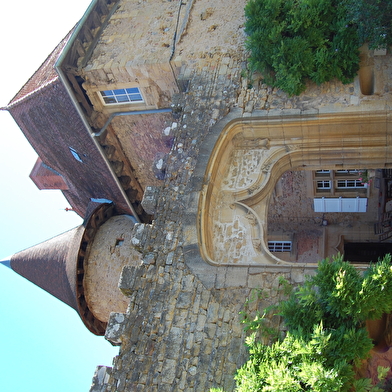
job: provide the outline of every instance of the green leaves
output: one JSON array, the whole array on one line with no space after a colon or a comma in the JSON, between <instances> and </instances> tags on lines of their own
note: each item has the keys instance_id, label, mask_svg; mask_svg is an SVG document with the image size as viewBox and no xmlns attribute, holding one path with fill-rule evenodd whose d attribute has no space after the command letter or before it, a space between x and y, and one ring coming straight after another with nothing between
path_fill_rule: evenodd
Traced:
<instances>
[{"instance_id":1,"label":"green leaves","mask_svg":"<svg viewBox=\"0 0 392 392\"><path fill-rule=\"evenodd\" d=\"M320 326L316 326L311 340L306 340L300 331L289 332L283 341L278 341L270 346L255 344L252 348L250 360L237 372L237 392L270 391L321 391L340 391L342 387L342 380L338 377L339 373L336 368L325 366L325 359L322 354L328 345L330 338Z\"/></svg>"},{"instance_id":2,"label":"green leaves","mask_svg":"<svg viewBox=\"0 0 392 392\"><path fill-rule=\"evenodd\" d=\"M365 327L365 320L382 318L383 313L392 313L392 273L391 258L388 254L384 259L371 265L363 274L340 256L324 260L319 263L316 275L306 278L305 282L296 290L290 290L284 281L279 282L288 298L283 300L275 307L271 306L264 311L256 311L256 317L252 318L248 313L244 321L249 330L253 331L246 341L250 357L248 361L236 374L237 392L296 391L314 391L318 392L333 391L380 392L389 369L383 368L378 369L380 384L374 387L370 379L355 380L355 367L360 367L364 359L368 357L373 344ZM283 318L288 331L284 337L276 327L274 335L268 320L277 313ZM276 336L271 344L264 344L259 340L267 330L269 336Z\"/></svg>"},{"instance_id":3,"label":"green leaves","mask_svg":"<svg viewBox=\"0 0 392 392\"><path fill-rule=\"evenodd\" d=\"M380 48L386 48L392 44L392 26L391 22L392 16L392 0L344 0L346 14L351 24L355 25L357 29L359 41L359 45L365 42L368 42L371 49Z\"/></svg>"},{"instance_id":4,"label":"green leaves","mask_svg":"<svg viewBox=\"0 0 392 392\"><path fill-rule=\"evenodd\" d=\"M359 295L361 303L361 310L365 319L379 319L385 313L390 313L392 308L392 273L391 256L387 255L383 260L371 265L364 275Z\"/></svg>"},{"instance_id":5,"label":"green leaves","mask_svg":"<svg viewBox=\"0 0 392 392\"><path fill-rule=\"evenodd\" d=\"M372 383L370 379L359 379L354 381L353 386L353 390L356 392L382 392L386 390L391 390L387 387L388 389L383 388L383 385L386 378L388 371L389 373L389 368L378 366L377 371L378 369L378 373L379 385L372 385Z\"/></svg>"},{"instance_id":6,"label":"green leaves","mask_svg":"<svg viewBox=\"0 0 392 392\"><path fill-rule=\"evenodd\" d=\"M248 36L246 46L251 54L249 60L251 68L262 73L266 82L285 91L290 95L298 95L305 89L306 81L310 79L319 85L336 77L344 83L352 81L359 67L358 36L356 25L352 24L345 11L345 1L327 0L250 0L245 8L246 21L245 30Z\"/></svg>"}]
</instances>

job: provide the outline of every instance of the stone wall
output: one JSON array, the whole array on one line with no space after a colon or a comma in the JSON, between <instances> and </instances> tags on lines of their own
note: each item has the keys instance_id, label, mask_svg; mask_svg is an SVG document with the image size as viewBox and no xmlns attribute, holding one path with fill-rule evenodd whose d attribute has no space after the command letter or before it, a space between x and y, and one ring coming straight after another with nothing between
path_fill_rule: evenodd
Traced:
<instances>
[{"instance_id":1,"label":"stone wall","mask_svg":"<svg viewBox=\"0 0 392 392\"><path fill-rule=\"evenodd\" d=\"M282 276L295 284L300 284L313 267L284 265L242 266L213 266L201 259L198 240L199 204L200 191L208 178L203 178L213 145L226 125L237 118L315 115L320 113L365 112L380 110L387 113L391 105L391 93L388 83L379 95L365 96L361 94L357 79L353 84L343 85L335 81L321 86L311 85L300 97L289 97L282 91L266 86L260 78L246 79L246 60L242 47L195 51L185 58L178 53L174 58L181 70L178 79L187 81L187 91L174 96L172 104L181 115L169 125L173 143L165 168L166 176L154 202L149 201L149 209L156 209L152 225L139 225L132 243L143 251L143 262L138 266L124 267L119 288L131 300L126 314L112 313L105 337L114 344L121 346L119 355L114 359L112 368L99 367L94 377L91 392L156 391L208 391L210 387L223 387L227 392L234 389L233 373L246 359L243 330L239 314L253 289L261 288L267 293L274 293ZM376 61L381 62L379 76L388 74L390 60L388 56ZM195 12L189 17L203 19L200 12ZM267 305L256 301L252 307ZM273 302L278 299L271 294L269 301ZM200 0L195 5L207 4Z\"/></svg>"},{"instance_id":2,"label":"stone wall","mask_svg":"<svg viewBox=\"0 0 392 392\"><path fill-rule=\"evenodd\" d=\"M93 313L95 317L104 322L108 322L109 318L111 312L125 312L127 308L127 300L118 289L118 279L124 266L127 265L136 265L140 263L140 253L136 251L130 246L126 246L126 244L131 245L130 239L133 231L134 221L129 215L120 215L112 217L100 227L91 244L88 249L88 255L84 265L84 275L83 284L85 297L90 309Z\"/></svg>"}]
</instances>

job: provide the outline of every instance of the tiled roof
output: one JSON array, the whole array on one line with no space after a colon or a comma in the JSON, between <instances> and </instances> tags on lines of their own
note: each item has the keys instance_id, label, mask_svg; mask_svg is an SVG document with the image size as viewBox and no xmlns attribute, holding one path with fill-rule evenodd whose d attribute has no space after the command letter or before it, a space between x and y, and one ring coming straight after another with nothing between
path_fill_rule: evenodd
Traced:
<instances>
[{"instance_id":1,"label":"tiled roof","mask_svg":"<svg viewBox=\"0 0 392 392\"><path fill-rule=\"evenodd\" d=\"M122 195L121 190L113 178L104 160L85 127L68 94L60 79L57 79L45 87L35 91L28 97L18 101L8 109L29 142L47 167L60 174L68 189L63 186L59 187L75 212L84 218L90 198L105 198L114 201L118 209L126 213L130 212L126 201ZM80 159L76 158L73 152L77 154Z\"/></svg>"},{"instance_id":2,"label":"tiled roof","mask_svg":"<svg viewBox=\"0 0 392 392\"><path fill-rule=\"evenodd\" d=\"M70 246L73 242L79 243L85 228L81 227L73 229L26 250L19 252L12 256L11 261L11 268L20 275L32 282L73 308L77 311L76 290L76 263L77 251L74 255L69 254Z\"/></svg>"},{"instance_id":3,"label":"tiled roof","mask_svg":"<svg viewBox=\"0 0 392 392\"><path fill-rule=\"evenodd\" d=\"M106 200L91 200L87 209L88 213L82 225L37 245L17 253L10 258L9 266L13 270L77 311L88 329L96 335L103 335L106 327L106 323L96 318L90 309L84 294L84 275L85 261L88 257L89 242L94 240L95 235L100 226L104 223L113 215L115 208L111 202Z\"/></svg>"},{"instance_id":4,"label":"tiled roof","mask_svg":"<svg viewBox=\"0 0 392 392\"><path fill-rule=\"evenodd\" d=\"M32 180L40 190L45 189L68 190L68 186L63 176L59 173L53 169L43 163L41 158L39 156L30 174L30 177Z\"/></svg>"},{"instance_id":5,"label":"tiled roof","mask_svg":"<svg viewBox=\"0 0 392 392\"><path fill-rule=\"evenodd\" d=\"M68 41L73 31L73 28L67 35L56 47L39 68L30 78L26 83L12 99L7 106L11 106L18 102L22 100L36 91L55 81L58 77L54 66L61 52Z\"/></svg>"}]
</instances>

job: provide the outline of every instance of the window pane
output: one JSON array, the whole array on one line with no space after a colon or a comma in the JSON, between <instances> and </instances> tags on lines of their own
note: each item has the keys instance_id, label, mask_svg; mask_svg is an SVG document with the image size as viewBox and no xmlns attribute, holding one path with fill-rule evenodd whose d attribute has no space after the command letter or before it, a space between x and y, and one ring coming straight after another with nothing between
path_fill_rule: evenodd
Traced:
<instances>
[{"instance_id":1,"label":"window pane","mask_svg":"<svg viewBox=\"0 0 392 392\"><path fill-rule=\"evenodd\" d=\"M364 183L363 185L360 180L338 180L337 183L337 187L340 188L362 188L364 187Z\"/></svg>"},{"instance_id":2,"label":"window pane","mask_svg":"<svg viewBox=\"0 0 392 392\"><path fill-rule=\"evenodd\" d=\"M104 97L107 96L111 96L113 95L113 91L111 90L104 90L106 91L101 91L101 95Z\"/></svg>"},{"instance_id":3,"label":"window pane","mask_svg":"<svg viewBox=\"0 0 392 392\"><path fill-rule=\"evenodd\" d=\"M130 102L142 102L143 98L140 92L139 88L135 87L133 88L121 89L109 90L99 91L103 99L105 104L120 104Z\"/></svg>"},{"instance_id":4,"label":"window pane","mask_svg":"<svg viewBox=\"0 0 392 392\"><path fill-rule=\"evenodd\" d=\"M117 89L112 91L115 93L113 94L118 95L122 95L126 94L126 93L125 89Z\"/></svg>"},{"instance_id":5,"label":"window pane","mask_svg":"<svg viewBox=\"0 0 392 392\"><path fill-rule=\"evenodd\" d=\"M317 188L320 189L330 189L331 187L331 181L327 180L321 180L323 181L319 180L321 181L317 181Z\"/></svg>"},{"instance_id":6,"label":"window pane","mask_svg":"<svg viewBox=\"0 0 392 392\"><path fill-rule=\"evenodd\" d=\"M269 241L268 243L268 247L269 251L274 252L291 252L291 248L292 244L291 241Z\"/></svg>"},{"instance_id":7,"label":"window pane","mask_svg":"<svg viewBox=\"0 0 392 392\"><path fill-rule=\"evenodd\" d=\"M140 94L139 88L135 87L136 88L130 88L126 89L126 92L129 94Z\"/></svg>"},{"instance_id":8,"label":"window pane","mask_svg":"<svg viewBox=\"0 0 392 392\"><path fill-rule=\"evenodd\" d=\"M106 104L113 104L117 103L116 99L113 97L104 97L103 99Z\"/></svg>"},{"instance_id":9,"label":"window pane","mask_svg":"<svg viewBox=\"0 0 392 392\"><path fill-rule=\"evenodd\" d=\"M131 95L130 96L130 100L133 101L142 101L142 98L140 94L133 94Z\"/></svg>"},{"instance_id":10,"label":"window pane","mask_svg":"<svg viewBox=\"0 0 392 392\"><path fill-rule=\"evenodd\" d=\"M127 95L117 95L116 97L118 102L121 103L125 102L129 102L130 101Z\"/></svg>"}]
</instances>

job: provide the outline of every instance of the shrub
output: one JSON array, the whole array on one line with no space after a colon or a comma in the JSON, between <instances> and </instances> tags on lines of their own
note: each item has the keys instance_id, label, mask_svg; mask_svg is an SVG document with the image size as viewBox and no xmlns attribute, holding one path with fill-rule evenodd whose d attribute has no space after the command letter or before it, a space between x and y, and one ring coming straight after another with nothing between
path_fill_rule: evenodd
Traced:
<instances>
[{"instance_id":1,"label":"shrub","mask_svg":"<svg viewBox=\"0 0 392 392\"><path fill-rule=\"evenodd\" d=\"M275 307L257 314L258 322L251 324L249 315L244 319L246 324L254 332L245 340L249 350L250 358L245 365L238 370L236 377L238 392L295 391L354 391L361 392L370 391L374 392L381 391L388 369L379 367L380 385L373 387L370 379L356 379L355 369L367 358L373 345L364 324L367 319L379 319L383 314L392 312L392 273L391 258L389 254L381 261L370 266L363 275L350 264L339 257L320 262L315 276L307 278L304 284L292 291L290 295ZM262 343L260 337L266 324L260 320L260 313L264 319L270 317L274 313L278 313L283 319L287 332L284 337L278 333L273 334L275 340L270 344Z\"/></svg>"},{"instance_id":2,"label":"shrub","mask_svg":"<svg viewBox=\"0 0 392 392\"><path fill-rule=\"evenodd\" d=\"M250 53L249 63L251 70L261 72L267 84L280 88L290 95L297 95L304 91L306 80L309 79L320 84L336 78L344 83L351 83L359 68L359 47L366 41L371 41L373 46L386 45L391 38L390 16L392 15L392 7L391 0L361 0L358 9L357 0L249 0L245 8L246 23L245 30L248 36L246 46ZM370 2L373 6L369 11ZM383 12L384 7L387 11Z\"/></svg>"},{"instance_id":3,"label":"shrub","mask_svg":"<svg viewBox=\"0 0 392 392\"><path fill-rule=\"evenodd\" d=\"M371 49L378 48L386 48L392 44L392 26L391 22L392 16L392 0L345 0L344 4L347 11L347 15L349 22L357 27L358 36L360 45L365 42L368 42Z\"/></svg>"}]
</instances>

